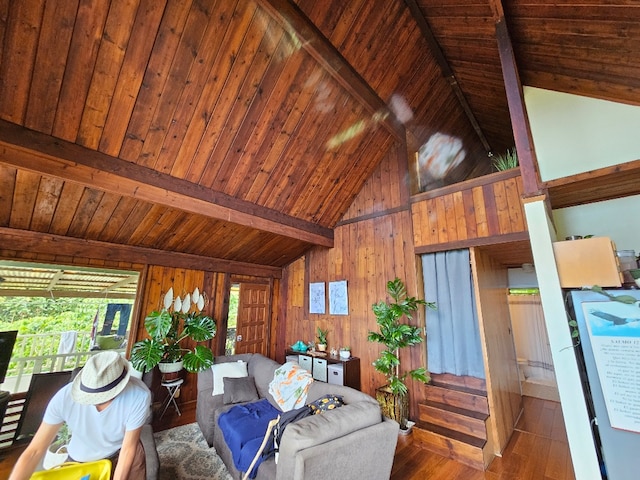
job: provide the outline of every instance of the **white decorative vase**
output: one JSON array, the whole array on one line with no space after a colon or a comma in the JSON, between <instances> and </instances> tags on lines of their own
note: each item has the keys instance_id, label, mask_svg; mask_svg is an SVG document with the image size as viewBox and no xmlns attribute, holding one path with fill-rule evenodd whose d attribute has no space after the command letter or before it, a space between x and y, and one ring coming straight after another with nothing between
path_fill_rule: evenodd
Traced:
<instances>
[{"instance_id":1,"label":"white decorative vase","mask_svg":"<svg viewBox=\"0 0 640 480\"><path fill-rule=\"evenodd\" d=\"M347 351L341 350L339 353L340 358L343 359L349 359L351 355L350 351Z\"/></svg>"}]
</instances>

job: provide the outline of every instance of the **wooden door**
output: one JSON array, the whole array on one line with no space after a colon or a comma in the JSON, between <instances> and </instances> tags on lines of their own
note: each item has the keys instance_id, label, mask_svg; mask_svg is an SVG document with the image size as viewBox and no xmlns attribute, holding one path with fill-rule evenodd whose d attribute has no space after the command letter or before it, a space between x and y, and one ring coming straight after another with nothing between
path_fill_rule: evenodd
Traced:
<instances>
[{"instance_id":1,"label":"wooden door","mask_svg":"<svg viewBox=\"0 0 640 480\"><path fill-rule=\"evenodd\" d=\"M270 286L265 284L241 283L240 286L235 353L260 353L264 355L268 355L268 335L270 319L271 303L271 293Z\"/></svg>"},{"instance_id":2,"label":"wooden door","mask_svg":"<svg viewBox=\"0 0 640 480\"><path fill-rule=\"evenodd\" d=\"M471 248L471 261L475 287L475 292L485 366L487 391L490 413L488 428L488 437L493 453L500 454L506 446L522 409L522 401L515 347L507 299L508 278L506 268L480 248Z\"/></svg>"}]
</instances>

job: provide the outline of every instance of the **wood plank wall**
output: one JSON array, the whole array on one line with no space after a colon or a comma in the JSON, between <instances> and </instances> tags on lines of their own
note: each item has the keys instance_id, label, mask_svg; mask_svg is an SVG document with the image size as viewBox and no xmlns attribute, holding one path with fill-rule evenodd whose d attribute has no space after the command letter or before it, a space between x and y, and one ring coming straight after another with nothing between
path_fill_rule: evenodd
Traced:
<instances>
[{"instance_id":1,"label":"wood plank wall","mask_svg":"<svg viewBox=\"0 0 640 480\"><path fill-rule=\"evenodd\" d=\"M140 309L140 316L137 323L136 339L148 338L144 326L144 319L149 312L156 310L161 310L162 308L164 294L172 287L175 296L184 297L187 292L191 292L197 287L209 300L204 309L204 313L213 316L216 296L211 282L205 282L205 272L201 271L181 269L159 266L148 266L143 296L139 301ZM181 389L181 402L184 403L195 399L197 395L197 380L195 375L184 372L185 381ZM164 398L166 393L159 384L159 378L154 378L154 383L152 388L155 400ZM182 343L183 348L190 348L194 346L194 342L186 338ZM215 339L204 344L215 348Z\"/></svg>"},{"instance_id":2,"label":"wood plank wall","mask_svg":"<svg viewBox=\"0 0 640 480\"><path fill-rule=\"evenodd\" d=\"M329 347L351 345L353 354L361 359L362 390L371 394L384 383L384 377L375 371L371 364L378 355L379 347L366 341L367 331L378 329L370 305L386 297L386 282L398 276L406 282L410 294L423 298L421 269L417 254L481 245L528 239L521 202L522 184L518 169L493 174L450 187L410 197L403 151L392 149L376 171L369 179L335 231L335 244L333 249L316 248L284 270L282 284L284 309L280 312L285 324L279 326L281 350L299 340L314 341L317 327L329 329ZM309 314L308 295L308 282L324 282L327 291L329 281L348 280L349 316ZM407 370L426 365L426 347L414 347L403 361ZM411 383L411 412L424 397L421 387ZM424 326L424 313L414 320L416 325Z\"/></svg>"},{"instance_id":3,"label":"wood plank wall","mask_svg":"<svg viewBox=\"0 0 640 480\"><path fill-rule=\"evenodd\" d=\"M386 283L397 276L405 281L409 293L422 298L424 294L420 289L418 266L413 248L411 218L408 203L408 188L401 149L391 153L369 179L352 206L347 220L335 229L334 247L330 249L318 247L311 250L306 256L287 267L282 280L283 302L286 301L285 324L280 330L285 341L280 344L291 345L298 340L315 341L317 327L329 330L328 337L329 349L345 345L351 346L353 355L360 358L361 374L361 391L371 394L386 382L384 376L376 371L371 364L379 356L380 346L367 341L367 331L378 329L371 307L373 303L387 299ZM328 282L346 279L348 288L349 315L328 315ZM309 314L308 289L309 282L324 282L327 295L326 314ZM411 369L426 365L426 349L422 345L409 350L402 356L403 368ZM421 397L421 390L411 383L410 387L413 409ZM412 320L415 324L423 326L425 320L423 313Z\"/></svg>"},{"instance_id":4,"label":"wood plank wall","mask_svg":"<svg viewBox=\"0 0 640 480\"><path fill-rule=\"evenodd\" d=\"M507 299L507 290L508 284L507 269L480 247L470 249L475 288L476 304L479 305L478 317L485 368L489 407L491 414L488 428L491 453L498 455L504 450L510 438L522 408L521 393L515 348Z\"/></svg>"},{"instance_id":5,"label":"wood plank wall","mask_svg":"<svg viewBox=\"0 0 640 480\"><path fill-rule=\"evenodd\" d=\"M521 198L522 194L522 181L518 168L470 180L457 185L436 190L412 197L411 206L416 253L427 253L490 243L528 239Z\"/></svg>"}]
</instances>

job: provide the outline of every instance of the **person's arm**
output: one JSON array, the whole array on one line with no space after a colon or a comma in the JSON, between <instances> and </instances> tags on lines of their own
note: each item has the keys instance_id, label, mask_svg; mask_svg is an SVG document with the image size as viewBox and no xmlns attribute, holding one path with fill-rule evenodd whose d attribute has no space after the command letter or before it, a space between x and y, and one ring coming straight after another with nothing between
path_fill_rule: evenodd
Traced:
<instances>
[{"instance_id":1,"label":"person's arm","mask_svg":"<svg viewBox=\"0 0 640 480\"><path fill-rule=\"evenodd\" d=\"M113 477L113 480L127 480L129 475L130 469L134 459L140 438L142 427L138 428L138 429L126 431L125 434Z\"/></svg>"},{"instance_id":2,"label":"person's arm","mask_svg":"<svg viewBox=\"0 0 640 480\"><path fill-rule=\"evenodd\" d=\"M55 438L57 433L62 425L62 423L54 425L42 422L31 441L16 463L8 480L28 480L35 470L39 463L44 457L46 451Z\"/></svg>"}]
</instances>

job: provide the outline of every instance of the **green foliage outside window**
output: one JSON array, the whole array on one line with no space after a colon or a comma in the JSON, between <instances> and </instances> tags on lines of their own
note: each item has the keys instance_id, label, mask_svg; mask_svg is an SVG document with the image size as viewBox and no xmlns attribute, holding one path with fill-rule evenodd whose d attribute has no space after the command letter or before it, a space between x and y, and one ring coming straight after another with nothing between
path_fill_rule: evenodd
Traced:
<instances>
[{"instance_id":1,"label":"green foliage outside window","mask_svg":"<svg viewBox=\"0 0 640 480\"><path fill-rule=\"evenodd\" d=\"M21 335L32 334L38 334L71 330L90 332L97 309L100 308L100 325L102 324L108 303L127 303L132 301L113 299L79 298L12 297L11 297L0 297L0 331L18 330Z\"/></svg>"}]
</instances>

